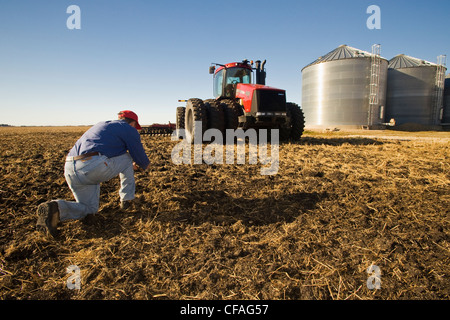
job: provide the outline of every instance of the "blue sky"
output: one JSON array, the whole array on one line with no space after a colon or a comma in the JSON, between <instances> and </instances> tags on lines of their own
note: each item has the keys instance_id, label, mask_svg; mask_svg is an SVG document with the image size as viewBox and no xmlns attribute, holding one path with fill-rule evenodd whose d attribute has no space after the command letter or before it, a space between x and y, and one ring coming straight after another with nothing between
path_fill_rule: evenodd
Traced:
<instances>
[{"instance_id":1,"label":"blue sky","mask_svg":"<svg viewBox=\"0 0 450 320\"><path fill-rule=\"evenodd\" d=\"M385 0L260 1L172 0L159 1L147 0L0 0L0 122L12 125L83 125L116 118L117 111L128 109L135 111L143 124L175 122L175 109L182 104L176 100L196 97L206 99L212 97L212 77L207 73L211 62L224 63L235 61L266 59L267 85L286 89L288 100L301 105L301 68L342 44L369 51L374 43L381 43L381 55L389 60L400 53L435 62L438 55L450 53L450 0L413 1ZM365 24L369 16L366 12L369 5L378 5L381 10L381 29L369 30ZM65 12L71 4L81 8L81 30L69 30L65 22L71 15Z\"/></svg>"}]
</instances>

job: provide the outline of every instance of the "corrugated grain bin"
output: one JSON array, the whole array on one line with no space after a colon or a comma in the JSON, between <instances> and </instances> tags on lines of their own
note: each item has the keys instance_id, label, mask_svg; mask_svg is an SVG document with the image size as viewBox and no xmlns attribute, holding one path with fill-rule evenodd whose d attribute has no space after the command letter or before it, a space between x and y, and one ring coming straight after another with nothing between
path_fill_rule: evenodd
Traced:
<instances>
[{"instance_id":1,"label":"corrugated grain bin","mask_svg":"<svg viewBox=\"0 0 450 320\"><path fill-rule=\"evenodd\" d=\"M387 88L386 113L386 119L395 118L396 125L413 124L417 124L427 126L437 126L440 122L440 114L442 106L443 90L441 90L442 97L440 98L441 106L438 105L437 77L439 69L437 64L405 55L402 54L395 57L389 61Z\"/></svg>"},{"instance_id":2,"label":"corrugated grain bin","mask_svg":"<svg viewBox=\"0 0 450 320\"><path fill-rule=\"evenodd\" d=\"M445 81L444 98L444 108L442 122L444 124L450 125L450 75L449 73L446 77Z\"/></svg>"},{"instance_id":3,"label":"corrugated grain bin","mask_svg":"<svg viewBox=\"0 0 450 320\"><path fill-rule=\"evenodd\" d=\"M355 126L373 126L384 121L384 115L388 61L380 56L345 45L342 45L306 66L302 70L302 106L305 116L306 127ZM371 87L377 89L376 101L371 101ZM374 55L378 59L373 59Z\"/></svg>"}]
</instances>

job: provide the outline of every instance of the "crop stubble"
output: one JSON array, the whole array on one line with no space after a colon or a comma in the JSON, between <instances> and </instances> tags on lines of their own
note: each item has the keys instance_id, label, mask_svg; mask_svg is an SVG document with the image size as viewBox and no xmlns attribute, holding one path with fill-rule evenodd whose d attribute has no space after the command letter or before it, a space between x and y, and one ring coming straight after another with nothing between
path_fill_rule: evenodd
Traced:
<instances>
[{"instance_id":1,"label":"crop stubble","mask_svg":"<svg viewBox=\"0 0 450 320\"><path fill-rule=\"evenodd\" d=\"M127 213L120 210L118 200L118 178L102 184L100 212L86 221L72 221L62 224L60 238L54 239L35 231L37 205L53 198L73 199L63 177L64 156L86 128L1 128L0 205L0 299L448 299L450 295L449 210L450 148L447 140L394 140L360 136L349 137L342 134L307 132L300 142L280 145L280 164L278 175L260 176L260 165L174 165L171 160L171 151L176 142L160 137L142 138L151 160L150 171L136 173L137 199L135 209ZM66 268L76 264L81 270L81 290L68 290ZM369 290L366 284L369 274L365 271L372 263L381 269L381 289Z\"/></svg>"}]
</instances>

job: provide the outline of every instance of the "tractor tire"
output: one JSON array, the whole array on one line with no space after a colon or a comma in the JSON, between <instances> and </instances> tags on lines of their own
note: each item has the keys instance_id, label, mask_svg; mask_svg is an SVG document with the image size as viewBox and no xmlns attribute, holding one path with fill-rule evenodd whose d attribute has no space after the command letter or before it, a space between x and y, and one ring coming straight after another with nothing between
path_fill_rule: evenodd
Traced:
<instances>
[{"instance_id":1,"label":"tractor tire","mask_svg":"<svg viewBox=\"0 0 450 320\"><path fill-rule=\"evenodd\" d=\"M290 135L292 130L290 127L290 125L288 125L284 124L286 125L281 125L279 128L279 140L282 141L289 141L290 139Z\"/></svg>"},{"instance_id":2,"label":"tractor tire","mask_svg":"<svg viewBox=\"0 0 450 320\"><path fill-rule=\"evenodd\" d=\"M230 99L226 99L219 102L222 106L224 111L225 121L225 129L231 129L235 130L238 128L239 124L239 116L243 115L242 106L240 105L236 102Z\"/></svg>"},{"instance_id":3,"label":"tractor tire","mask_svg":"<svg viewBox=\"0 0 450 320\"><path fill-rule=\"evenodd\" d=\"M207 112L207 129L218 129L222 134L222 136L225 132L225 117L223 107L221 104L217 103L215 99L209 99L204 101L204 104L206 108Z\"/></svg>"},{"instance_id":4,"label":"tractor tire","mask_svg":"<svg viewBox=\"0 0 450 320\"><path fill-rule=\"evenodd\" d=\"M193 98L189 99L186 105L185 120L185 128L186 138L190 143L194 143L194 132L201 132L201 138L203 138L203 135L207 128L207 117L205 105L204 105L202 99ZM201 121L201 125L199 129L198 125L198 121Z\"/></svg>"},{"instance_id":5,"label":"tractor tire","mask_svg":"<svg viewBox=\"0 0 450 320\"><path fill-rule=\"evenodd\" d=\"M289 116L291 120L290 121L290 130L289 139L293 141L299 141L303 133L305 125L304 116L304 114L302 110L298 105L294 103L288 102L286 105L287 109L287 113Z\"/></svg>"},{"instance_id":6,"label":"tractor tire","mask_svg":"<svg viewBox=\"0 0 450 320\"><path fill-rule=\"evenodd\" d=\"M183 138L183 135L180 134L180 130L185 129L185 116L186 108L184 107L177 107L176 112L176 125L177 137L178 139Z\"/></svg>"}]
</instances>

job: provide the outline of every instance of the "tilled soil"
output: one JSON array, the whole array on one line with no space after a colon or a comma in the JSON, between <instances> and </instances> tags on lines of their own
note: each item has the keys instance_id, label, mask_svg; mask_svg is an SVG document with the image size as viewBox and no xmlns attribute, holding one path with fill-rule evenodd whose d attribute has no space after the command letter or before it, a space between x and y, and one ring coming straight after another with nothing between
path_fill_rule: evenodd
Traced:
<instances>
[{"instance_id":1,"label":"tilled soil","mask_svg":"<svg viewBox=\"0 0 450 320\"><path fill-rule=\"evenodd\" d=\"M167 137L143 137L143 143L151 159L151 168L146 172L136 172L137 200L133 209L125 212L119 209L118 178L102 184L100 211L88 219L62 223L58 239L35 231L37 205L51 199L74 199L63 178L64 156L86 128L0 128L0 299L326 299L450 299L450 214L450 147L447 140L396 140L367 137L353 137L307 132L299 143L280 144L278 174L265 176L260 174L261 164L173 164L170 153L177 142ZM66 271L69 266L78 266L81 279L80 289L69 289L66 282L73 274ZM366 271L373 265L379 267L378 282L369 280L375 275Z\"/></svg>"}]
</instances>

